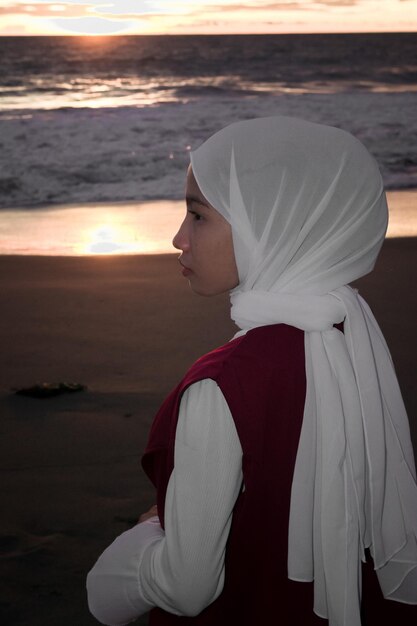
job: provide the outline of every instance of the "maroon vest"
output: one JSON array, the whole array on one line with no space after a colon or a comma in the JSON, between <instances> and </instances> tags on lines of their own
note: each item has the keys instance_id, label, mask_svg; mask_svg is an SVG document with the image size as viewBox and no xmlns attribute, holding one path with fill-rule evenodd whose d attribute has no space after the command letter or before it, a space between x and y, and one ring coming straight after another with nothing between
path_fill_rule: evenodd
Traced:
<instances>
[{"instance_id":1,"label":"maroon vest","mask_svg":"<svg viewBox=\"0 0 417 626\"><path fill-rule=\"evenodd\" d=\"M226 548L224 588L219 597L196 617L178 617L157 608L150 612L150 626L192 623L203 626L229 626L235 623L241 626L262 626L272 624L284 626L322 626L328 622L313 614L313 584L294 582L287 578L287 552L289 509L292 480L303 415L306 389L304 343L304 332L288 325L281 324L259 327L207 354L195 362L181 382L165 400L154 420L142 463L144 469L157 489L157 502L160 521L164 527L164 508L167 485L174 466L174 446L180 401L185 390L196 381L211 378L218 384L231 411L243 451L243 471L245 490L241 492L234 507L232 524ZM384 605L400 605L392 602L377 602ZM368 625L375 626L370 613Z\"/></svg>"}]
</instances>

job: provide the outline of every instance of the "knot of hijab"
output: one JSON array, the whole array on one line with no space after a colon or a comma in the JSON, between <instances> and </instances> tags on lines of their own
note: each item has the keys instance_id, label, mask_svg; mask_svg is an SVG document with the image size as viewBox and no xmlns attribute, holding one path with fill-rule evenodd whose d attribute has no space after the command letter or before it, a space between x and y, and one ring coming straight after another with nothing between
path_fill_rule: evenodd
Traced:
<instances>
[{"instance_id":1,"label":"knot of hijab","mask_svg":"<svg viewBox=\"0 0 417 626\"><path fill-rule=\"evenodd\" d=\"M389 351L373 314L361 296L348 283L372 271L385 236L388 214L382 181L377 164L357 138L339 129L288 117L274 116L236 122L215 133L190 155L194 176L205 198L230 223L240 284L231 292L231 316L241 330L234 337L258 326L283 323L304 329L307 387L303 421L292 486L288 546L288 576L296 581L314 581L314 611L334 626L360 626L360 561L365 559L365 548L370 548L384 597L403 602L417 604L417 491L415 467L408 421ZM333 326L344 320L344 333Z\"/></svg>"}]
</instances>

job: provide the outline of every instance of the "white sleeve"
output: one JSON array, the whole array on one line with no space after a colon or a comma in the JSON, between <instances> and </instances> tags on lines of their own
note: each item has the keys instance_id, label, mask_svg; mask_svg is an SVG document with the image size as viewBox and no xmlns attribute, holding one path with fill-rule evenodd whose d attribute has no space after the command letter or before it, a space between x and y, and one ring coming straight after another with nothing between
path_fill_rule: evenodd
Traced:
<instances>
[{"instance_id":1,"label":"white sleeve","mask_svg":"<svg viewBox=\"0 0 417 626\"><path fill-rule=\"evenodd\" d=\"M176 433L174 467L167 489L165 507L165 534L155 519L138 525L122 534L102 555L88 576L87 583L90 610L101 623L111 626L119 626L135 619L155 606L177 615L195 616L216 599L222 590L224 582L224 554L231 523L233 507L242 485L242 449L229 408L217 384L212 379L205 379L190 386L183 394Z\"/></svg>"}]
</instances>

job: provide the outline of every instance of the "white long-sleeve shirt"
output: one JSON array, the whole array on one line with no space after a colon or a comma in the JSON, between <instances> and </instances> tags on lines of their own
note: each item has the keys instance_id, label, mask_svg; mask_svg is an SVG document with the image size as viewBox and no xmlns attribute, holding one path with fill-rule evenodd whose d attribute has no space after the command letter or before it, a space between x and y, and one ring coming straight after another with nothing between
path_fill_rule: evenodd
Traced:
<instances>
[{"instance_id":1,"label":"white long-sleeve shirt","mask_svg":"<svg viewBox=\"0 0 417 626\"><path fill-rule=\"evenodd\" d=\"M218 385L212 379L204 379L188 387L181 399L175 443L174 468L167 487L165 511L165 533L156 516L121 534L101 555L87 577L88 607L98 621L109 626L121 626L134 620L156 606L177 615L195 616L219 596L223 588L225 547L231 524L233 507L243 485L242 464L242 450L230 410Z\"/></svg>"}]
</instances>

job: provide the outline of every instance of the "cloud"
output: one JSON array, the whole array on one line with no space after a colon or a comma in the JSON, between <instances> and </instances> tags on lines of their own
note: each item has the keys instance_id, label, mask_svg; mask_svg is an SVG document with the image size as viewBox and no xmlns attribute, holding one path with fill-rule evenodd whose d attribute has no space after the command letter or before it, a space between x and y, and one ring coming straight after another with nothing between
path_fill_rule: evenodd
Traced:
<instances>
[{"instance_id":1,"label":"cloud","mask_svg":"<svg viewBox=\"0 0 417 626\"><path fill-rule=\"evenodd\" d=\"M1 29L0 34L3 36L11 35L12 37L17 32L24 34L27 32L30 34L28 27L19 23L15 23L11 22L13 23L8 24Z\"/></svg>"},{"instance_id":2,"label":"cloud","mask_svg":"<svg viewBox=\"0 0 417 626\"><path fill-rule=\"evenodd\" d=\"M256 12L261 11L314 11L330 7L354 6L369 1L367 0L298 0L293 0L278 2L269 2L265 0L256 3L252 2L248 3L242 2L225 2L221 4L206 3L199 9L195 6L194 13L203 12L217 12L221 13L226 12L244 11L247 12L251 11Z\"/></svg>"},{"instance_id":3,"label":"cloud","mask_svg":"<svg viewBox=\"0 0 417 626\"><path fill-rule=\"evenodd\" d=\"M107 35L120 33L129 29L135 24L130 21L104 19L99 17L87 16L88 17L72 18L54 18L53 23L65 31L80 34L86 34Z\"/></svg>"},{"instance_id":4,"label":"cloud","mask_svg":"<svg viewBox=\"0 0 417 626\"><path fill-rule=\"evenodd\" d=\"M2 2L1 13L44 15L49 15L56 12L56 7L60 7L63 12L73 14L88 14L95 13L104 15L109 14L121 16L167 15L190 12L195 14L201 12L228 11L289 10L304 10L319 5L353 5L359 2L365 2L369 0L292 0L277 2L271 2L267 0L254 0L246 2L239 0L220 0L216 3L205 0L153 0L58 0L54 2L50 0L35 0L28 2L20 0Z\"/></svg>"},{"instance_id":5,"label":"cloud","mask_svg":"<svg viewBox=\"0 0 417 626\"><path fill-rule=\"evenodd\" d=\"M104 2L102 0L94 3L96 5L93 11L100 14L127 15L131 16L138 15L144 15L149 14L153 15L160 14L168 14L172 12L176 13L174 4L173 7L174 11L169 10L169 3L161 1L160 2L153 0L120 0L113 2Z\"/></svg>"},{"instance_id":6,"label":"cloud","mask_svg":"<svg viewBox=\"0 0 417 626\"><path fill-rule=\"evenodd\" d=\"M71 0L58 0L54 3L49 0L35 0L28 2L20 0L2 2L0 14L7 15L11 14L35 17L49 17L58 15L63 18L96 16L106 18L110 16L114 19L130 20L140 18L145 19L164 16L179 16L183 15L195 19L213 14L249 12L260 12L289 11L294 12L319 11L331 8L346 7L364 7L369 4L375 4L375 0L282 0L276 3L269 0L203 0ZM391 5L395 4L395 0L380 0L380 5L387 4ZM416 2L416 0L397 0L397 2Z\"/></svg>"},{"instance_id":7,"label":"cloud","mask_svg":"<svg viewBox=\"0 0 417 626\"><path fill-rule=\"evenodd\" d=\"M96 15L105 18L109 15L115 19L133 19L150 17L183 13L178 7L181 3L175 3L170 7L165 5L163 1L147 0L120 0L116 2L107 2L103 0L63 0L55 2L48 0L35 0L31 2L9 2L4 6L0 6L0 15L21 15L33 17L48 17L55 16L59 13L59 17L77 17L81 18Z\"/></svg>"},{"instance_id":8,"label":"cloud","mask_svg":"<svg viewBox=\"0 0 417 626\"><path fill-rule=\"evenodd\" d=\"M39 1L35 3L10 3L4 7L0 7L0 14L8 15L9 14L30 16L31 17L49 17L57 15L55 7L59 6L63 8L59 12L60 15L73 16L79 16L84 15L89 7L87 3L84 4L80 2L74 3L72 5L60 2L54 2Z\"/></svg>"}]
</instances>

